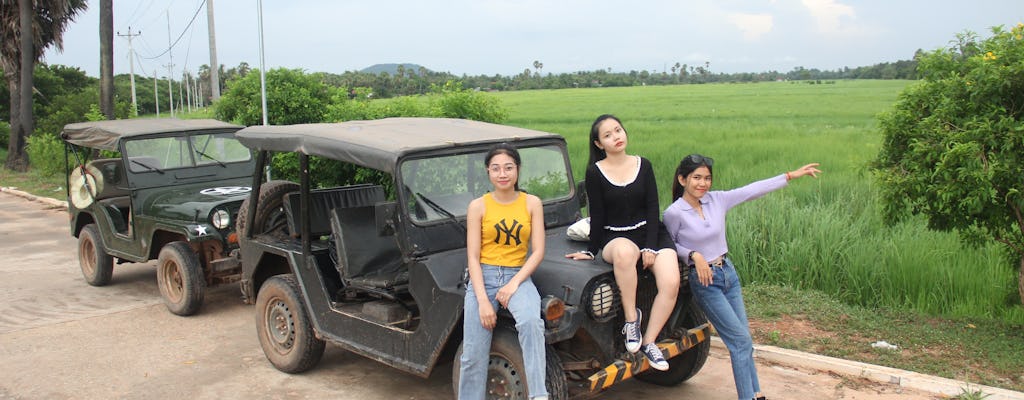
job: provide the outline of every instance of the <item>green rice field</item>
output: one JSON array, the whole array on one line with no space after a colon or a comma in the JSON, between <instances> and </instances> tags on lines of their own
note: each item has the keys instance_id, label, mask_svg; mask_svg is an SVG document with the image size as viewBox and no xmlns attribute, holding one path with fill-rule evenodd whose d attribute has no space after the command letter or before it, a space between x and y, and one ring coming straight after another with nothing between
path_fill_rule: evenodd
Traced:
<instances>
[{"instance_id":1,"label":"green rice field","mask_svg":"<svg viewBox=\"0 0 1024 400\"><path fill-rule=\"evenodd\" d=\"M730 253L745 280L817 290L849 304L878 308L907 309L935 316L989 318L1015 323L1024 323L1024 307L1020 307L1016 289L1016 271L997 245L975 249L961 244L955 233L927 231L924 218L914 218L892 225L883 220L876 185L868 166L880 150L881 138L876 122L876 114L888 110L910 81L839 81L821 84L785 82L503 92L496 94L510 113L506 124L558 133L567 138L575 176L581 180L587 160L589 127L596 116L609 112L619 117L630 134L628 152L649 158L655 166L663 209L669 204L673 171L684 154L699 153L714 158L714 189L728 189L788 171L811 162L819 162L824 173L819 179L805 178L793 182L790 187L738 207L730 213L728 228Z\"/></svg>"}]
</instances>

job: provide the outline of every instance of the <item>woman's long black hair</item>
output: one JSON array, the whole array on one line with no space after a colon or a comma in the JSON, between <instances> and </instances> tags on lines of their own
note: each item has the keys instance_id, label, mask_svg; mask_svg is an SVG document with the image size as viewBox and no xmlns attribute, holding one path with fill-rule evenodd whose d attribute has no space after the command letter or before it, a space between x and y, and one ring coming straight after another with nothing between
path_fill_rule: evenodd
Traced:
<instances>
[{"instance_id":1,"label":"woman's long black hair","mask_svg":"<svg viewBox=\"0 0 1024 400\"><path fill-rule=\"evenodd\" d=\"M607 119L612 119L619 123L622 127L624 132L626 131L620 120L612 114L602 114L593 123L591 128L589 145L590 153L589 161L588 165L593 164L605 158L606 156L606 152L598 147L595 142L599 142L599 125Z\"/></svg>"}]
</instances>

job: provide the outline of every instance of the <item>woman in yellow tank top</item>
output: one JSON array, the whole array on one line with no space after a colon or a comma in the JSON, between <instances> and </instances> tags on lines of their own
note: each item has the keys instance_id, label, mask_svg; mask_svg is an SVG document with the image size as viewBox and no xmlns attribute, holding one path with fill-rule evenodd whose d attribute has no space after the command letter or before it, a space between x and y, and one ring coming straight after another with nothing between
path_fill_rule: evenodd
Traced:
<instances>
[{"instance_id":1,"label":"woman in yellow tank top","mask_svg":"<svg viewBox=\"0 0 1024 400\"><path fill-rule=\"evenodd\" d=\"M458 398L462 400L484 400L492 331L497 321L496 309L500 306L509 310L514 316L523 356L528 396L532 399L547 399L545 380L545 349L544 324L540 317L540 296L530 277L544 257L544 225L542 201L537 197L518 190L518 175L521 161L518 151L508 144L500 144L491 149L485 157L485 165L494 190L469 203L467 214L467 256L470 281L467 286L464 308L464 332Z\"/></svg>"}]
</instances>

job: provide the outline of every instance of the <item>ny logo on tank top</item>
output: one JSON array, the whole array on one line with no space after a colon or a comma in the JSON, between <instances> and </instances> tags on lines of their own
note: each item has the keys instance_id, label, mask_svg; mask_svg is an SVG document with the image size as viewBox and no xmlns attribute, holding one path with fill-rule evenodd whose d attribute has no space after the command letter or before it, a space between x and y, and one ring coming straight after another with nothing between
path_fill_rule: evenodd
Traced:
<instances>
[{"instance_id":1,"label":"ny logo on tank top","mask_svg":"<svg viewBox=\"0 0 1024 400\"><path fill-rule=\"evenodd\" d=\"M508 226L505 219L501 219L500 223L496 223L494 227L496 230L495 244L500 244L503 232L505 236L504 243L506 246L511 244L511 240L515 240L515 246L521 245L520 232L523 226L516 220L514 218L511 226Z\"/></svg>"}]
</instances>

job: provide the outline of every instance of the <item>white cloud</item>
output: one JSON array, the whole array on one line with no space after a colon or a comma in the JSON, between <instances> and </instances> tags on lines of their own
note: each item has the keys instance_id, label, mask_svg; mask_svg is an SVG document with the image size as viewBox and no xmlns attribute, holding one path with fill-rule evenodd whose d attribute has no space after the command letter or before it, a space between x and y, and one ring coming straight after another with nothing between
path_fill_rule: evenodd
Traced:
<instances>
[{"instance_id":1,"label":"white cloud","mask_svg":"<svg viewBox=\"0 0 1024 400\"><path fill-rule=\"evenodd\" d=\"M743 34L744 40L753 41L770 32L773 27L773 16L769 14L731 14L727 16L730 23L736 26Z\"/></svg>"},{"instance_id":2,"label":"white cloud","mask_svg":"<svg viewBox=\"0 0 1024 400\"><path fill-rule=\"evenodd\" d=\"M851 19L857 18L853 7L839 3L834 0L802 0L802 4L808 9L815 21L818 30L823 33L832 34L847 32L854 30L847 22L846 18Z\"/></svg>"}]
</instances>

